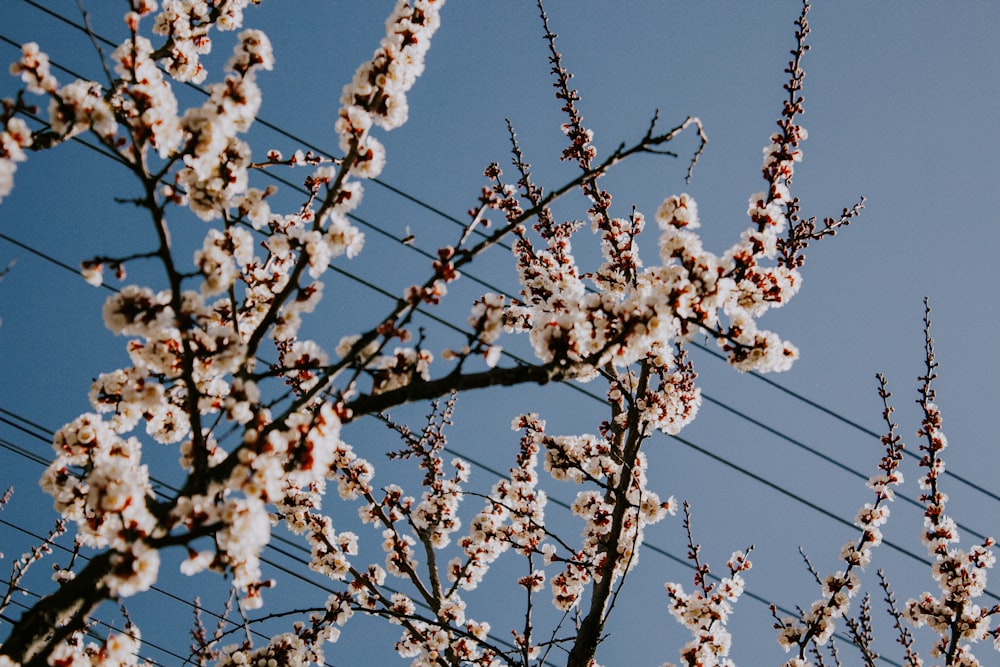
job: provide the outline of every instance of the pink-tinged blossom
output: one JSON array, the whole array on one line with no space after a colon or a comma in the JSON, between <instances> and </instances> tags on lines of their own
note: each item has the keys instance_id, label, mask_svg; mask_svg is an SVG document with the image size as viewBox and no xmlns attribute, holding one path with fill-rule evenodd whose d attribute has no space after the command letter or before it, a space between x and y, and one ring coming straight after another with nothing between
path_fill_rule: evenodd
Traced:
<instances>
[{"instance_id":1,"label":"pink-tinged blossom","mask_svg":"<svg viewBox=\"0 0 1000 667\"><path fill-rule=\"evenodd\" d=\"M53 497L55 508L65 517L77 523L78 537L82 543L98 548L109 547L121 551L127 550L133 539L149 537L156 531L157 522L145 501L153 494L146 467L140 463L140 446L136 438L122 439L97 414L85 414L66 425L56 433L53 446L57 456L39 480L43 490ZM71 468L82 468L89 471L85 480L71 473Z\"/></svg>"},{"instance_id":2,"label":"pink-tinged blossom","mask_svg":"<svg viewBox=\"0 0 1000 667\"><path fill-rule=\"evenodd\" d=\"M248 190L248 169L251 163L249 146L234 135L248 131L261 104L261 94L254 77L257 68L269 69L274 64L266 37L258 31L244 31L228 65L232 72L224 82L208 85L209 99L200 107L189 109L181 119L181 127L187 137L187 148L183 157L186 168L177 173L176 181L187 193L187 203L196 214L206 221L221 217L231 204Z\"/></svg>"},{"instance_id":3,"label":"pink-tinged blossom","mask_svg":"<svg viewBox=\"0 0 1000 667\"><path fill-rule=\"evenodd\" d=\"M918 402L923 410L923 420L917 435L925 440L920 448L923 453L919 464L926 472L920 480L921 500L925 505L924 526L921 537L934 561L931 568L932 578L937 582L940 592L937 597L928 592L906 602L904 616L916 627L927 625L939 635L931 650L933 657L947 656L948 664L963 665L979 665L970 644L986 640L990 635L997 636L991 628L991 616L996 613L996 608L983 608L974 601L986 591L987 571L997 562L994 552L995 540L989 537L967 550L956 546L960 540L957 524L946 512L947 495L938 488L942 471L940 454L949 444L941 428L942 420L939 406L934 401L935 393L931 386L936 365L929 331L925 329L927 356L927 374L922 377L921 398ZM929 328L929 319L925 319L925 326Z\"/></svg>"},{"instance_id":4,"label":"pink-tinged blossom","mask_svg":"<svg viewBox=\"0 0 1000 667\"><path fill-rule=\"evenodd\" d=\"M409 384L417 378L425 380L430 379L429 367L434 357L429 351L410 348L396 347L390 355L384 355L374 362L375 369L373 375L373 393L382 393Z\"/></svg>"},{"instance_id":5,"label":"pink-tinged blossom","mask_svg":"<svg viewBox=\"0 0 1000 667\"><path fill-rule=\"evenodd\" d=\"M351 83L344 87L341 97L341 111L334 128L340 138L340 148L346 154L352 154L353 162L347 165L351 172L361 178L375 178L381 172L385 161L385 152L380 142L369 134L372 124L387 130L394 129L406 122L408 114L406 94L423 71L425 55L430 45L430 40L440 23L439 12L444 0L434 0L411 3L399 0L386 22L386 35L370 60L358 68Z\"/></svg>"},{"instance_id":6,"label":"pink-tinged blossom","mask_svg":"<svg viewBox=\"0 0 1000 667\"><path fill-rule=\"evenodd\" d=\"M10 73L21 78L30 92L41 95L54 92L58 84L50 69L50 63L47 54L41 52L38 43L30 42L21 46L21 58L10 66Z\"/></svg>"},{"instance_id":7,"label":"pink-tinged blossom","mask_svg":"<svg viewBox=\"0 0 1000 667\"><path fill-rule=\"evenodd\" d=\"M323 655L319 647L308 643L293 633L283 633L272 637L266 646L254 649L244 647L230 646L224 648L222 658L217 662L218 667L270 666L293 667L306 667L323 662Z\"/></svg>"},{"instance_id":8,"label":"pink-tinged blossom","mask_svg":"<svg viewBox=\"0 0 1000 667\"><path fill-rule=\"evenodd\" d=\"M112 141L117 131L117 125L112 110L103 98L103 92L97 83L78 80L62 87L51 96L49 106L49 122L53 132L57 133L63 140L90 129L106 141Z\"/></svg>"},{"instance_id":9,"label":"pink-tinged blossom","mask_svg":"<svg viewBox=\"0 0 1000 667\"><path fill-rule=\"evenodd\" d=\"M112 55L115 64L115 71L122 83L110 100L118 118L124 118L131 129L131 136L137 144L133 147L142 153L147 144L156 150L162 159L179 147L183 139L179 121L177 101L170 86L152 58L154 49L148 39L136 36L118 47Z\"/></svg>"},{"instance_id":10,"label":"pink-tinged blossom","mask_svg":"<svg viewBox=\"0 0 1000 667\"><path fill-rule=\"evenodd\" d=\"M19 118L10 118L0 133L0 201L10 193L13 187L13 176L16 171L16 163L26 161L26 156L24 149L30 147L32 140L31 132L25 121Z\"/></svg>"},{"instance_id":11,"label":"pink-tinged blossom","mask_svg":"<svg viewBox=\"0 0 1000 667\"><path fill-rule=\"evenodd\" d=\"M170 52L163 60L167 70L175 80L196 83L203 82L208 72L200 62L200 56L210 53L212 43L209 34L213 25L221 30L235 30L242 26L243 11L252 0L228 0L210 4L205 0L162 0L162 10L155 18L152 32L169 37ZM270 48L265 39L266 48L260 45L256 49L259 58L266 58L265 69L270 69ZM247 31L240 36L245 42L247 33L259 33L255 31ZM247 48L248 56L256 51ZM216 13L215 17L210 16L212 12Z\"/></svg>"},{"instance_id":12,"label":"pink-tinged blossom","mask_svg":"<svg viewBox=\"0 0 1000 667\"><path fill-rule=\"evenodd\" d=\"M307 391L320 381L319 369L327 364L327 355L316 342L307 340L300 340L293 343L290 349L287 353L282 354L281 362L285 368L284 374L299 388L303 391Z\"/></svg>"},{"instance_id":13,"label":"pink-tinged blossom","mask_svg":"<svg viewBox=\"0 0 1000 667\"><path fill-rule=\"evenodd\" d=\"M345 254L350 260L360 254L364 244L365 237L356 226L350 224L344 214L337 212L332 212L324 239L328 249L328 257L337 257Z\"/></svg>"},{"instance_id":14,"label":"pink-tinged blossom","mask_svg":"<svg viewBox=\"0 0 1000 667\"><path fill-rule=\"evenodd\" d=\"M227 63L226 68L238 73L245 73L256 67L269 71L273 69L274 63L274 58L269 38L262 31L253 29L241 32L238 36L238 42L234 50L233 55Z\"/></svg>"},{"instance_id":15,"label":"pink-tinged blossom","mask_svg":"<svg viewBox=\"0 0 1000 667\"><path fill-rule=\"evenodd\" d=\"M149 589L157 579L160 563L159 552L141 541L135 541L130 543L126 549L113 552L112 557L112 569L102 582L108 587L112 595L120 597L127 597Z\"/></svg>"},{"instance_id":16,"label":"pink-tinged blossom","mask_svg":"<svg viewBox=\"0 0 1000 667\"><path fill-rule=\"evenodd\" d=\"M242 197L237 197L234 202L238 210L239 215L244 216L248 220L255 230L261 230L271 217L271 209L265 198L275 191L272 187L267 190L262 190L255 188L249 188Z\"/></svg>"},{"instance_id":17,"label":"pink-tinged blossom","mask_svg":"<svg viewBox=\"0 0 1000 667\"><path fill-rule=\"evenodd\" d=\"M698 215L697 204L693 198L685 193L678 196L672 196L665 199L658 208L656 214L656 219L661 228L665 230L669 227L693 229L700 227L700 223Z\"/></svg>"}]
</instances>

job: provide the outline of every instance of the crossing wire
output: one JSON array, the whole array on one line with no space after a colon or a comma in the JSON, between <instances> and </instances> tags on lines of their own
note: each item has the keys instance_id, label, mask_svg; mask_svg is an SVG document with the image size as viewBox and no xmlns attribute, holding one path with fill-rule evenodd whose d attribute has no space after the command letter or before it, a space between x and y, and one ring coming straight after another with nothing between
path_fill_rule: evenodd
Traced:
<instances>
[{"instance_id":1,"label":"crossing wire","mask_svg":"<svg viewBox=\"0 0 1000 667\"><path fill-rule=\"evenodd\" d=\"M670 436L675 440L692 449L708 456L717 462L760 482L781 493L806 504L849 526L854 527L851 522L838 517L789 492L781 486L765 479L721 457L716 456L686 439L676 436ZM865 475L774 429L753 418L709 397L710 402L731 412L799 447L816 455L861 479L868 479ZM394 301L397 295L334 265L329 265L331 270L372 290ZM442 325L459 332L465 332L461 328L428 311L422 311L422 315ZM564 383L570 388L602 403L606 402L603 398L574 383ZM885 541L887 545L908 556L929 566L929 562L889 541ZM0 232L0 239L6 240L26 249L30 247ZM53 263L76 274L77 271L64 262L53 259ZM982 534L967 526L959 526L974 536L984 538ZM528 362L504 350L505 355L522 364ZM35 249L30 250L39 257L49 259L48 255ZM918 502L908 497L902 496L908 503L922 507ZM962 480L956 474L949 472L957 480ZM104 151L94 148L102 155L107 155ZM88 146L87 142L80 142Z\"/></svg>"},{"instance_id":2,"label":"crossing wire","mask_svg":"<svg viewBox=\"0 0 1000 667\"><path fill-rule=\"evenodd\" d=\"M771 488L785 494L821 514L853 529L853 524L824 509L761 478L756 478ZM644 539L641 547L690 569L695 569L690 560L679 556ZM0 412L31 425L48 434L48 438L25 429L21 431L43 442L51 442L52 431L0 406ZM261 561L306 583L314 586L328 593L335 591L273 561L262 557ZM450 447L445 447L446 451L464 459L474 466L499 478L505 477L504 473ZM0 446L16 454L47 465L42 457L33 454L28 450L0 438ZM684 439L680 439L682 443L687 444L697 451L740 472L745 472L741 468ZM269 544L267 548L276 551L303 566L308 567L308 562L283 549ZM772 603L761 595L745 588L743 595L769 608ZM276 534L274 539L304 553L309 553L305 546ZM571 504L556 497L549 495L549 502L567 511L572 511ZM176 600L194 606L189 602L153 586L154 591L163 593ZM162 487L176 492L177 489L150 476L150 480ZM786 615L797 615L781 605L775 605L775 609ZM0 524L11 526L24 533L30 532L0 518ZM931 564L910 553L902 551L912 558L916 558L926 566ZM887 545L901 552L900 547L889 541L883 541ZM901 667L898 663L889 659L882 659L886 664ZM719 576L711 573L707 576L714 581L720 581ZM0 422L10 425L10 420L0 416ZM842 640L852 643L850 638L838 633ZM211 614L219 619L226 620L217 614ZM389 587L385 587L391 592L397 592ZM37 535L32 535L37 539L43 539ZM993 594L986 590L988 597ZM508 645L504 640L498 642ZM257 636L265 636L258 632Z\"/></svg>"},{"instance_id":3,"label":"crossing wire","mask_svg":"<svg viewBox=\"0 0 1000 667\"><path fill-rule=\"evenodd\" d=\"M858 479L867 481L868 476L858 470L779 430L753 417L703 393L703 399L719 408L731 413L761 429L843 471ZM0 238L26 250L39 257L76 275L77 271L69 265L49 255L0 232ZM371 290L389 299L397 299L394 294L354 274L334 265L329 265L330 270ZM458 333L464 333L464 330L446 319L424 309L419 309L421 315ZM604 403L604 399L575 383L563 383L568 387L577 392ZM963 523L957 523L958 527L971 535L981 539L987 538L983 533ZM923 505L911 497L901 494L896 496L911 506L923 509ZM528 364L526 360L504 349L503 354L519 364ZM682 438L671 436L686 446L697 449L697 447ZM953 472L947 470L946 474L960 481L960 477ZM106 289L115 291L113 287L103 284Z\"/></svg>"},{"instance_id":4,"label":"crossing wire","mask_svg":"<svg viewBox=\"0 0 1000 667\"><path fill-rule=\"evenodd\" d=\"M715 398L710 394L702 392L704 400L762 429L860 479L867 479L866 475L809 446L802 442ZM879 434L807 398L801 396L764 376L758 376L766 383L834 418L859 430L869 436L879 438ZM435 255L421 249L405 244L402 239L351 213L351 219L368 228L420 253L427 258L436 259ZM20 247L66 270L78 275L77 270L65 263L55 259L5 234L0 233L0 238ZM947 470L947 474L958 482L1000 503L1000 495L951 470ZM395 299L395 295L335 266L330 266L334 271L390 298ZM74 136L73 140L104 156L124 164L122 157ZM459 333L466 333L463 329L421 308L423 315ZM462 272L465 277L500 294L510 297L505 291L467 272ZM264 174L300 192L307 192L301 186L265 170ZM723 355L704 346L698 346L720 359L726 359ZM504 350L504 355L522 364L527 362ZM963 529L980 538L984 537L981 533L960 524ZM919 454L904 449L904 455L919 459ZM16 46L14 41L0 34L0 40ZM916 500L903 496L906 502L922 507ZM107 284L101 284L106 289L116 291Z\"/></svg>"}]
</instances>

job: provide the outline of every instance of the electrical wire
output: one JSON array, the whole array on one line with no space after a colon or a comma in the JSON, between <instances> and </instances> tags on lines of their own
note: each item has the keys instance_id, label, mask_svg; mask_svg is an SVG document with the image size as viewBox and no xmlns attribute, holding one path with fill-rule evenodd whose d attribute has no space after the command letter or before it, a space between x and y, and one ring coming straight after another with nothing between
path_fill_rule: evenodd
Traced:
<instances>
[{"instance_id":1,"label":"electrical wire","mask_svg":"<svg viewBox=\"0 0 1000 667\"><path fill-rule=\"evenodd\" d=\"M704 400L728 412L843 471L860 480L867 481L868 476L807 444L745 413L703 394ZM332 264L328 269L391 300L398 298L393 293ZM8 241L57 266L77 275L77 271L69 265L54 258L49 255L0 232L0 240ZM464 333L463 329L430 311L418 309L423 316L458 333ZM710 455L724 465L732 465L727 460L715 457L702 448L681 437L671 436L675 440L688 447L703 454ZM600 396L575 383L563 383L568 387L604 404ZM987 538L983 533L963 523L957 523L958 527L970 535L980 539ZM897 494L897 498L910 505L921 509L925 507L918 501L903 494ZM519 364L528 364L526 360L505 350L503 354ZM765 484L785 494L783 487L766 480ZM753 479L757 479L756 475L748 471L744 474L739 466L733 468Z\"/></svg>"},{"instance_id":2,"label":"electrical wire","mask_svg":"<svg viewBox=\"0 0 1000 667\"><path fill-rule=\"evenodd\" d=\"M787 387L756 371L748 371L749 375L766 384L868 436L878 439L881 434ZM398 188L380 179L370 179L375 183L417 205L454 224L464 228L466 223L421 199ZM265 127L324 157L333 158L333 153L320 147L314 143L289 131L277 124L257 116L255 120ZM40 4L34 0L21 0L25 3L70 26L86 35L92 35L107 46L117 46L112 40L88 30L86 26L70 19ZM1000 495L952 473L956 480L1000 502ZM690 345L726 363L728 358L717 350L696 341L691 341ZM359 218L355 218L358 222L402 243L401 239ZM472 277L476 282L507 296L512 296L495 287L487 285ZM410 245L410 248L429 258L436 259L433 255ZM188 83L187 85L207 96L208 92L199 86ZM301 186L275 176L275 179L302 190ZM4 38L12 46L21 48L17 42ZM64 70L79 79L84 77L69 70ZM905 455L916 455L904 450Z\"/></svg>"},{"instance_id":3,"label":"electrical wire","mask_svg":"<svg viewBox=\"0 0 1000 667\"><path fill-rule=\"evenodd\" d=\"M643 548L683 566L687 569L694 569L692 562L646 540L641 544ZM264 557L260 557L262 562L327 593L338 592ZM786 494L810 508L851 528L855 528L851 523L820 507L763 480L771 488ZM43 465L48 465L44 458L37 455L0 437L0 447ZM50 442L53 433L48 429L26 419L0 406L0 413L35 426L44 432L51 434L48 438L25 429L21 431L43 442ZM463 458L470 464L499 478L506 477L503 473L473 458L468 457L461 451L446 447L447 451ZM308 561L270 543L266 548L277 552L304 567L308 567ZM745 588L743 596L770 608L772 603L765 597ZM301 543L291 541L279 535L273 535L272 539L282 542L303 553L309 552ZM681 440L700 452L739 471L740 468L693 444ZM152 590L195 608L194 604L153 585ZM45 538L0 518L0 525L7 525L40 540ZM571 504L556 497L550 495L548 499L550 503L571 512ZM150 481L161 487L177 492L177 489L151 476ZM795 612L780 605L775 605L775 609L786 615L795 615ZM235 625L235 622L211 612L206 612L218 619ZM0 422L11 425L10 419L0 416ZM719 576L709 573L708 578L719 582ZM898 663L885 659L886 664L902 667ZM838 633L839 638L850 643L850 638ZM499 643L512 647L508 641L494 639ZM256 636L266 638L265 634L255 631ZM71 552L65 547L57 545L62 551ZM390 593L397 591L386 587Z\"/></svg>"},{"instance_id":4,"label":"electrical wire","mask_svg":"<svg viewBox=\"0 0 1000 667\"><path fill-rule=\"evenodd\" d=\"M735 470L791 498L803 503L807 506L853 529L853 523L834 514L786 490L782 487L724 459L715 455L683 438L673 437L680 443L710 457L714 460ZM867 479L862 473L852 469L792 438L716 400L709 397L709 401L792 443L813 453L856 476ZM75 274L80 275L71 266L0 232L0 238L31 252L38 257L50 261L57 266ZM332 270L373 290L391 299L397 298L394 294L335 266L330 266ZM886 545L930 567L930 562L889 541L885 541ZM427 311L421 311L422 315L456 331L463 332L461 328ZM603 403L603 399L574 384L566 384L570 387ZM688 564L679 557L649 545L654 551L661 553L678 562ZM289 574L301 578L301 576L279 565L268 563ZM765 599L752 593L746 596L766 604ZM113 156L82 141L84 145L95 149L102 155L109 157ZM527 362L505 351L505 355L510 357L521 363ZM987 590L987 595L1000 601L1000 597ZM965 527L970 534L979 535L975 530ZM568 503L554 503L569 508ZM906 498L909 502L919 505L916 501ZM391 237L390 233L382 232ZM364 224L371 226L369 222Z\"/></svg>"},{"instance_id":5,"label":"electrical wire","mask_svg":"<svg viewBox=\"0 0 1000 667\"><path fill-rule=\"evenodd\" d=\"M838 462L834 459L775 429L766 425L747 414L703 392L703 399L748 422L755 425L861 479L868 479L865 475ZM880 434L841 414L755 371L747 373L758 380L870 437L881 438ZM348 217L362 226L396 242L428 259L437 260L436 255L406 242L401 238L351 212ZM950 469L944 473L959 483L984 495L992 500L1000 502L999 494ZM324 156L331 156L329 152L271 122L258 118L258 122L272 130L279 133ZM460 220L440 211L431 205L384 182L372 179L385 188L418 204L430 211L460 225L465 226ZM86 27L74 22L31 0L22 1L50 15L87 34ZM510 293L466 271L462 274L467 279L508 298L515 298ZM264 169L264 175L301 193L306 193L304 187ZM124 160L118 155L75 137L73 139L105 156L125 164ZM727 361L725 355L697 341L690 341L690 345L722 361ZM85 78L81 74L51 60L53 66L77 78ZM0 40L15 48L21 48L17 42L0 33ZM37 252L3 234L4 239L36 254ZM903 455L919 460L921 455L904 448ZM114 42L95 33L94 37L106 44L113 46ZM986 536L965 526L961 526L971 534L981 538ZM76 269L55 260L61 267L77 273ZM193 84L188 85L207 95L205 90ZM919 505L914 499L904 497L906 502ZM446 325L456 331L464 332L451 325ZM338 269L342 275L353 276ZM446 323L432 316L439 323Z\"/></svg>"}]
</instances>

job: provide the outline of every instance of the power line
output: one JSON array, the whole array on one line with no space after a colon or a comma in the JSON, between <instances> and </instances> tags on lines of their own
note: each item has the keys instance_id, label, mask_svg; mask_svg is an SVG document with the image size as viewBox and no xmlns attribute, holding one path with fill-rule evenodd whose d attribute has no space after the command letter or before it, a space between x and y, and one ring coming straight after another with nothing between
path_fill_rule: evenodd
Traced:
<instances>
[{"instance_id":1,"label":"power line","mask_svg":"<svg viewBox=\"0 0 1000 667\"><path fill-rule=\"evenodd\" d=\"M881 434L868 428L853 420L755 371L749 371L750 375L776 389L871 437L880 438ZM102 35L90 31L86 26L42 5L34 0L21 0L26 4L101 42L108 46L118 46L115 42ZM464 228L467 224L419 198L379 179L369 180L445 219ZM304 138L283 128L279 125L260 117L255 117L256 122L324 157L333 158L333 152L324 149ZM351 218L370 229L402 244L402 239L367 221L351 214ZM957 480L999 502L1000 496L986 488L953 474ZM726 361L725 355L710 347L692 340L690 345L720 360ZM510 294L495 286L463 272L469 279L511 299ZM306 192L301 186L265 170L264 174L301 192ZM409 244L410 249L429 259L437 259L435 255ZM195 84L184 82L187 86L207 96L207 90ZM83 76L53 62L51 63L78 78ZM17 42L0 35L0 39L19 49ZM725 404L708 397L709 401L721 406ZM912 452L904 450L904 455L920 457ZM745 418L744 413L733 411L739 416Z\"/></svg>"},{"instance_id":2,"label":"power line","mask_svg":"<svg viewBox=\"0 0 1000 667\"><path fill-rule=\"evenodd\" d=\"M705 397L709 402L730 412L797 447L812 454L860 479L867 480L868 476L777 430L752 417L718 401L710 397ZM712 454L683 438L676 436L671 436L677 441L686 446L709 456L718 462L730 467L744 475L807 505L812 506L810 502L790 493L782 487L724 459ZM393 300L398 299L396 295L352 273L331 264L329 268L336 273L360 284L367 288ZM425 310L420 310L422 315L456 332L463 333L463 329L443 318ZM604 399L575 383L563 383L567 386L604 405ZM30 249L33 253L75 274L76 270L38 250ZM929 566L928 561L886 540L887 545ZM960 523L960 528L981 539L985 537L982 533ZM8 240L27 250L31 246L12 240L8 235L0 233L0 239ZM504 350L504 355L520 364L529 363L525 360ZM921 509L923 505L909 497L898 494L906 502ZM830 514L834 518L852 528L853 523ZM815 506L821 513L826 512ZM956 479L960 477L951 473Z\"/></svg>"},{"instance_id":3,"label":"power line","mask_svg":"<svg viewBox=\"0 0 1000 667\"><path fill-rule=\"evenodd\" d=\"M703 393L705 400L798 447L860 479L867 480L868 476L846 465L810 446L770 426ZM4 240L30 252L36 256L74 274L79 275L75 268L49 255L0 232L0 240ZM331 270L389 299L397 299L396 295L352 273L331 264ZM422 315L458 333L465 333L462 328L431 312L420 309ZM564 383L569 387L603 403L603 399L574 383ZM521 364L529 363L524 359L504 350L504 355ZM900 496L907 502L919 507L923 507L917 501L905 496ZM959 526L980 538L985 537L969 527ZM102 284L107 289L115 291L112 287Z\"/></svg>"},{"instance_id":4,"label":"power line","mask_svg":"<svg viewBox=\"0 0 1000 667\"><path fill-rule=\"evenodd\" d=\"M756 371L748 371L749 375L788 395L861 432L874 438L880 438L881 434L779 383ZM464 228L466 223L418 198L380 179L370 179L375 183L439 216ZM256 121L279 134L324 156L332 157L333 153L322 148L274 123L258 117ZM22 1L85 34L91 34L87 27L45 7L34 0L22 0ZM1000 495L957 475L953 475L958 480L970 487L1000 502ZM690 345L720 360L728 362L725 355L710 347L696 341L690 341ZM399 242L402 240L359 218L354 218L359 222ZM112 40L94 33L95 38L109 46L117 46ZM509 297L510 295L475 278L470 276L472 280ZM202 87L187 82L188 86L206 95L208 94ZM270 172L265 172L277 180L295 187L300 187L278 177ZM430 258L437 259L433 255L412 246L410 248ZM911 452L904 450L904 455L917 456ZM19 48L17 42L6 40L12 45ZM78 78L83 76L65 70ZM509 245L502 246L510 250Z\"/></svg>"},{"instance_id":5,"label":"power line","mask_svg":"<svg viewBox=\"0 0 1000 667\"><path fill-rule=\"evenodd\" d=\"M759 373L750 371L751 376L871 437L880 438L880 434L792 390L787 388ZM705 400L800 447L839 467L843 467L831 458L765 425L741 411L735 409L703 392ZM403 239L352 213L347 216L360 224L432 260L438 259L435 255L412 244L403 243ZM332 154L270 122L257 118L261 124L329 158ZM21 0L86 34L90 34L85 26L75 22L31 0ZM957 481L999 502L1000 495L948 470ZM467 272L462 272L465 277L501 295L512 298L510 293ZM268 170L262 170L263 174L301 193L308 193L303 187ZM464 227L464 223L443 213L388 184L379 183L391 190L417 202ZM717 359L725 361L726 357L715 350L696 341L690 341L690 345L709 354ZM79 78L83 78L81 74L74 72L51 60L53 65ZM92 146L99 153L122 161L121 157ZM115 46L114 42L95 33L95 38L110 46ZM0 34L0 39L17 48L17 42ZM920 459L919 455L904 449L904 455ZM204 94L209 94L195 84L187 84ZM353 275L335 268L340 273L353 278ZM448 324L451 329L464 333L464 331ZM867 478L854 470L853 474ZM84 145L91 145L81 140Z\"/></svg>"},{"instance_id":6,"label":"power line","mask_svg":"<svg viewBox=\"0 0 1000 667\"><path fill-rule=\"evenodd\" d=\"M714 405L743 419L769 433L861 480L868 480L867 475L753 417L704 394L703 398ZM77 271L67 264L16 240L1 232L0 238L31 252L37 256L76 275ZM330 265L331 270L376 292L390 299L397 298L393 293L336 266ZM729 466L755 480L764 480L753 473L712 454L683 438L676 436L671 437L686 446L709 456L724 465ZM423 316L454 331L462 333L463 329L429 311L421 310ZM575 383L563 383L568 387L604 404L604 399ZM986 535L963 523L957 523L958 527L970 535L983 540ZM922 504L910 497L902 494L896 494L904 502L918 508L923 508ZM504 350L504 355L518 363L524 364L528 361ZM782 493L787 493L781 486L764 479L766 485ZM851 522L839 519L845 525L854 526ZM962 479L953 473L949 472L957 480ZM908 552L908 556L920 558Z\"/></svg>"},{"instance_id":7,"label":"power line","mask_svg":"<svg viewBox=\"0 0 1000 667\"><path fill-rule=\"evenodd\" d=\"M703 400L716 406L861 479L867 479L867 476L810 446L703 392ZM73 274L80 275L75 268L5 234L0 233L1 238ZM797 397L809 405L850 425L868 435L880 438L878 434L809 399ZM396 295L332 264L330 268L335 272L391 299L398 299ZM961 483L999 502L1000 496L948 469L947 473ZM424 309L417 309L422 315L460 334L464 334L465 330ZM402 239L351 213L350 217L361 224L402 244ZM75 136L74 140L104 156L121 161L121 158ZM463 275L483 286L505 296L512 296L503 290L464 271ZM304 188L272 173L265 171L268 176L300 192L306 193ZM764 381L790 395L796 396L793 392L763 376L758 376ZM520 364L529 363L524 359L516 356L505 350L503 354ZM436 259L431 253L409 246L427 258ZM963 529L980 538L985 536L968 527L960 525ZM901 495L907 503L922 507L917 501ZM699 346L723 360L723 355L704 347ZM12 44L16 43L0 34L0 39ZM904 449L904 454L914 457L919 456ZM101 284L106 289L117 291L105 283ZM579 388L574 384L568 384L572 387Z\"/></svg>"}]
</instances>

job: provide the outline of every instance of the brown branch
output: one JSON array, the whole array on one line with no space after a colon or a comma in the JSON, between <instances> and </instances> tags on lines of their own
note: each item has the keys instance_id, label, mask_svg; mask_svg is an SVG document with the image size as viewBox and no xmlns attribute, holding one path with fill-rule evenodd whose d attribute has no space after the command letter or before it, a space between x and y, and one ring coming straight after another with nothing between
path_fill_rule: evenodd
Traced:
<instances>
[{"instance_id":1,"label":"brown branch","mask_svg":"<svg viewBox=\"0 0 1000 667\"><path fill-rule=\"evenodd\" d=\"M617 551L624 534L626 512L632 507L628 500L628 490L634 481L633 470L640 447L646 436L640 422L639 411L634 403L629 405L628 431L621 457L621 470L616 488L606 494L606 501L613 502L612 525L600 548L605 555L600 577L594 576L595 582L592 588L590 608L580 625L567 661L567 667L588 667L593 661L607 617L606 612L607 603L613 592L614 572L623 556ZM644 361L635 394L640 397L648 390L649 365Z\"/></svg>"},{"instance_id":2,"label":"brown branch","mask_svg":"<svg viewBox=\"0 0 1000 667\"><path fill-rule=\"evenodd\" d=\"M467 374L451 374L435 380L425 381L418 378L405 386L381 393L363 395L347 403L346 408L350 411L344 421L351 421L361 416L374 414L402 404L440 397L451 393L496 386L511 386L527 383L545 384L572 378L585 363L574 364L559 360L543 365L526 365L504 368L498 367L485 371Z\"/></svg>"},{"instance_id":3,"label":"brown branch","mask_svg":"<svg viewBox=\"0 0 1000 667\"><path fill-rule=\"evenodd\" d=\"M67 636L85 627L86 619L102 602L110 597L110 592L103 580L113 567L114 551L107 551L93 558L75 578L66 582L55 592L41 599L23 613L0 648L0 654L5 655L24 667L42 667L48 665L48 657L55 646Z\"/></svg>"}]
</instances>

